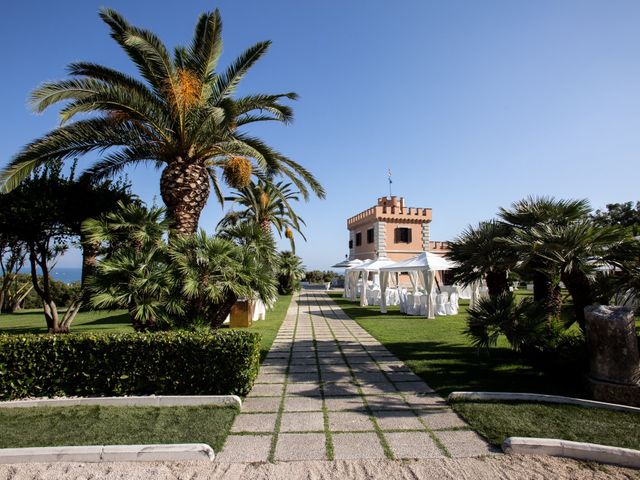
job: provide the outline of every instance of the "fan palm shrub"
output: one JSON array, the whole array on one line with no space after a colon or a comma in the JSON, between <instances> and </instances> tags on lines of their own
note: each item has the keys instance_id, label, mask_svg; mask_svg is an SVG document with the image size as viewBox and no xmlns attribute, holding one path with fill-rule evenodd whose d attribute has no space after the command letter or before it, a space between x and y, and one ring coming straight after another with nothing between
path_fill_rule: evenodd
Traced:
<instances>
[{"instance_id":1,"label":"fan palm shrub","mask_svg":"<svg viewBox=\"0 0 640 480\"><path fill-rule=\"evenodd\" d=\"M500 208L499 215L502 220L512 227L511 235L501 238L507 245L516 249L518 256L518 265L520 269L531 274L534 286L534 300L542 303L549 313L550 318L559 319L562 303L560 285L562 268L558 263L540 254L536 243L529 241L532 229L559 228L565 227L575 222L586 219L591 211L587 200L564 200L541 196L543 197L528 197L512 204L510 209Z\"/></svg>"},{"instance_id":2,"label":"fan palm shrub","mask_svg":"<svg viewBox=\"0 0 640 480\"><path fill-rule=\"evenodd\" d=\"M477 307L468 309L467 325L464 332L471 340L472 344L478 348L487 350L496 345L500 335L504 335L514 350L523 351L542 344L549 327L545 317L545 312L541 309L540 305L531 299L524 299L520 301L510 292L505 292L500 294L482 298L478 302Z\"/></svg>"},{"instance_id":3,"label":"fan palm shrub","mask_svg":"<svg viewBox=\"0 0 640 480\"><path fill-rule=\"evenodd\" d=\"M305 276L305 268L302 263L302 259L290 251L284 251L280 253L278 264L278 290L280 294L291 294L297 287L299 283Z\"/></svg>"},{"instance_id":4,"label":"fan palm shrub","mask_svg":"<svg viewBox=\"0 0 640 480\"><path fill-rule=\"evenodd\" d=\"M111 36L135 65L141 78L137 78L106 66L88 62L79 62L69 65L70 79L44 83L31 94L31 102L35 112L42 112L54 104L65 103L60 112L61 126L24 147L1 173L0 179L5 190L13 189L38 166L95 151L109 152L84 173L95 179L113 175L130 165L149 164L162 171L160 185L161 196L167 208L173 231L179 234L191 234L196 232L200 215L213 188L219 200L223 200L220 175L229 186L240 189L248 184L252 175L282 175L289 178L306 200L310 190L324 198L324 190L311 173L305 168L244 131L244 127L255 122L272 121L290 123L294 112L283 101L298 98L294 93L250 95L238 98L234 96L238 85L251 68L268 50L270 42L259 42L248 49L224 70L217 70L222 47L222 22L218 11L202 14L196 24L193 39L188 46L177 46L172 56L161 40L151 31L133 26L115 11L103 8L99 15L110 29Z\"/></svg>"},{"instance_id":5,"label":"fan palm shrub","mask_svg":"<svg viewBox=\"0 0 640 480\"><path fill-rule=\"evenodd\" d=\"M184 321L190 325L208 325L212 328L219 328L230 313L233 305L241 298L251 299L257 297L268 304L272 302L276 294L275 278L268 267L260 261L262 246L251 242L235 242L227 238L208 237L203 230L199 234L179 237L170 242L169 249L175 284L179 287L172 291L172 300L177 304L183 303Z\"/></svg>"},{"instance_id":6,"label":"fan palm shrub","mask_svg":"<svg viewBox=\"0 0 640 480\"><path fill-rule=\"evenodd\" d=\"M453 281L465 285L486 279L489 296L497 296L509 291L508 275L515 267L517 263L517 255L513 248L498 240L502 237L509 237L512 228L504 223L493 220L479 223L477 227L467 227L462 234L449 244L448 258L459 265L453 270Z\"/></svg>"},{"instance_id":7,"label":"fan palm shrub","mask_svg":"<svg viewBox=\"0 0 640 480\"><path fill-rule=\"evenodd\" d=\"M104 258L97 263L95 272L87 281L90 305L95 308L126 308L135 331L155 330L161 328L168 328L171 322L169 312L176 314L182 313L180 305L167 308L167 300L171 291L175 288L174 279L169 264L169 258L163 238L168 229L168 223L165 214L165 209L157 207L147 208L139 203L126 204L119 202L117 211L111 212L95 219L87 219L82 226L84 236L89 242L99 245Z\"/></svg>"}]
</instances>

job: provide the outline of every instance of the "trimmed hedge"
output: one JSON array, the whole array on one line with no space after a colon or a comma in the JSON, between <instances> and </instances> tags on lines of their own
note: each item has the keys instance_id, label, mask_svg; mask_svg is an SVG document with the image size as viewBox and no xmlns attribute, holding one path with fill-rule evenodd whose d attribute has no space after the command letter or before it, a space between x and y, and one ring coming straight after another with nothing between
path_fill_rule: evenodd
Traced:
<instances>
[{"instance_id":1,"label":"trimmed hedge","mask_svg":"<svg viewBox=\"0 0 640 480\"><path fill-rule=\"evenodd\" d=\"M0 335L0 399L51 396L109 396L162 394L166 395L225 394L246 395L251 389L259 368L260 337L257 333L242 331L230 331L217 333L169 332L140 334L128 333L106 335L86 334L52 335Z\"/></svg>"}]
</instances>

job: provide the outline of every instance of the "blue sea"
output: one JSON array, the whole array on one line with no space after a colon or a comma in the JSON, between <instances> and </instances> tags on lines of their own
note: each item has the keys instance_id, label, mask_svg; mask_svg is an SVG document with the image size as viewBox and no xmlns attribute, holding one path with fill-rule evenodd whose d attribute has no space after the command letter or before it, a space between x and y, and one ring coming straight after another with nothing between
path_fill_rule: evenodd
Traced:
<instances>
[{"instance_id":1,"label":"blue sea","mask_svg":"<svg viewBox=\"0 0 640 480\"><path fill-rule=\"evenodd\" d=\"M61 281L67 284L81 281L81 276L82 268L55 267L51 273L52 278L55 280ZM28 274L30 273L30 269L26 268L21 270L21 273Z\"/></svg>"}]
</instances>

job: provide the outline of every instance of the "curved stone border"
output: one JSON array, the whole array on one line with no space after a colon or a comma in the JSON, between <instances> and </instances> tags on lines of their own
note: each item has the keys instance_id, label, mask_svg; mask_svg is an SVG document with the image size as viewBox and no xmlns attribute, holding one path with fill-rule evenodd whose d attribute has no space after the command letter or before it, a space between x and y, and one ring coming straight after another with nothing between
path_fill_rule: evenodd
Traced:
<instances>
[{"instance_id":1,"label":"curved stone border","mask_svg":"<svg viewBox=\"0 0 640 480\"><path fill-rule=\"evenodd\" d=\"M579 406L591 408L600 408L617 411L636 413L640 413L640 408L624 405L596 401L562 396L527 393L497 392L451 392L447 399L450 402L463 401L517 401L547 403L563 404Z\"/></svg>"},{"instance_id":2,"label":"curved stone border","mask_svg":"<svg viewBox=\"0 0 640 480\"><path fill-rule=\"evenodd\" d=\"M154 406L158 407L181 406L203 406L234 407L241 408L242 402L238 396L234 395L205 395L179 396L138 396L116 397L89 397L67 398L40 398L24 400L16 400L0 402L0 408L15 408L71 406L99 405L104 406Z\"/></svg>"},{"instance_id":3,"label":"curved stone border","mask_svg":"<svg viewBox=\"0 0 640 480\"><path fill-rule=\"evenodd\" d=\"M103 462L159 461L187 461L200 460L213 461L215 455L213 450L208 444L155 444L151 445L118 445L96 446L73 446L30 448L14 448L0 449L0 463L41 463L64 462L88 462L92 463Z\"/></svg>"},{"instance_id":4,"label":"curved stone border","mask_svg":"<svg viewBox=\"0 0 640 480\"><path fill-rule=\"evenodd\" d=\"M640 451L636 450L595 444L553 439L539 438L509 437L503 443L502 448L505 453L510 454L548 455L617 465L635 468L640 468Z\"/></svg>"}]
</instances>

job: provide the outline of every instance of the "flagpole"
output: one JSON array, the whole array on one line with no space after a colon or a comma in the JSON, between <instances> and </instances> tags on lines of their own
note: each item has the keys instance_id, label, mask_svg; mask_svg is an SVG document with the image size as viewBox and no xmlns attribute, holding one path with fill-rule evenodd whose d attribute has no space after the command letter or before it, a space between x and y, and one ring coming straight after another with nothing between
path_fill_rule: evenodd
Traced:
<instances>
[{"instance_id":1,"label":"flagpole","mask_svg":"<svg viewBox=\"0 0 640 480\"><path fill-rule=\"evenodd\" d=\"M389 192L389 197L392 197L392 180L391 178L392 174L390 169L388 169L388 174Z\"/></svg>"}]
</instances>

